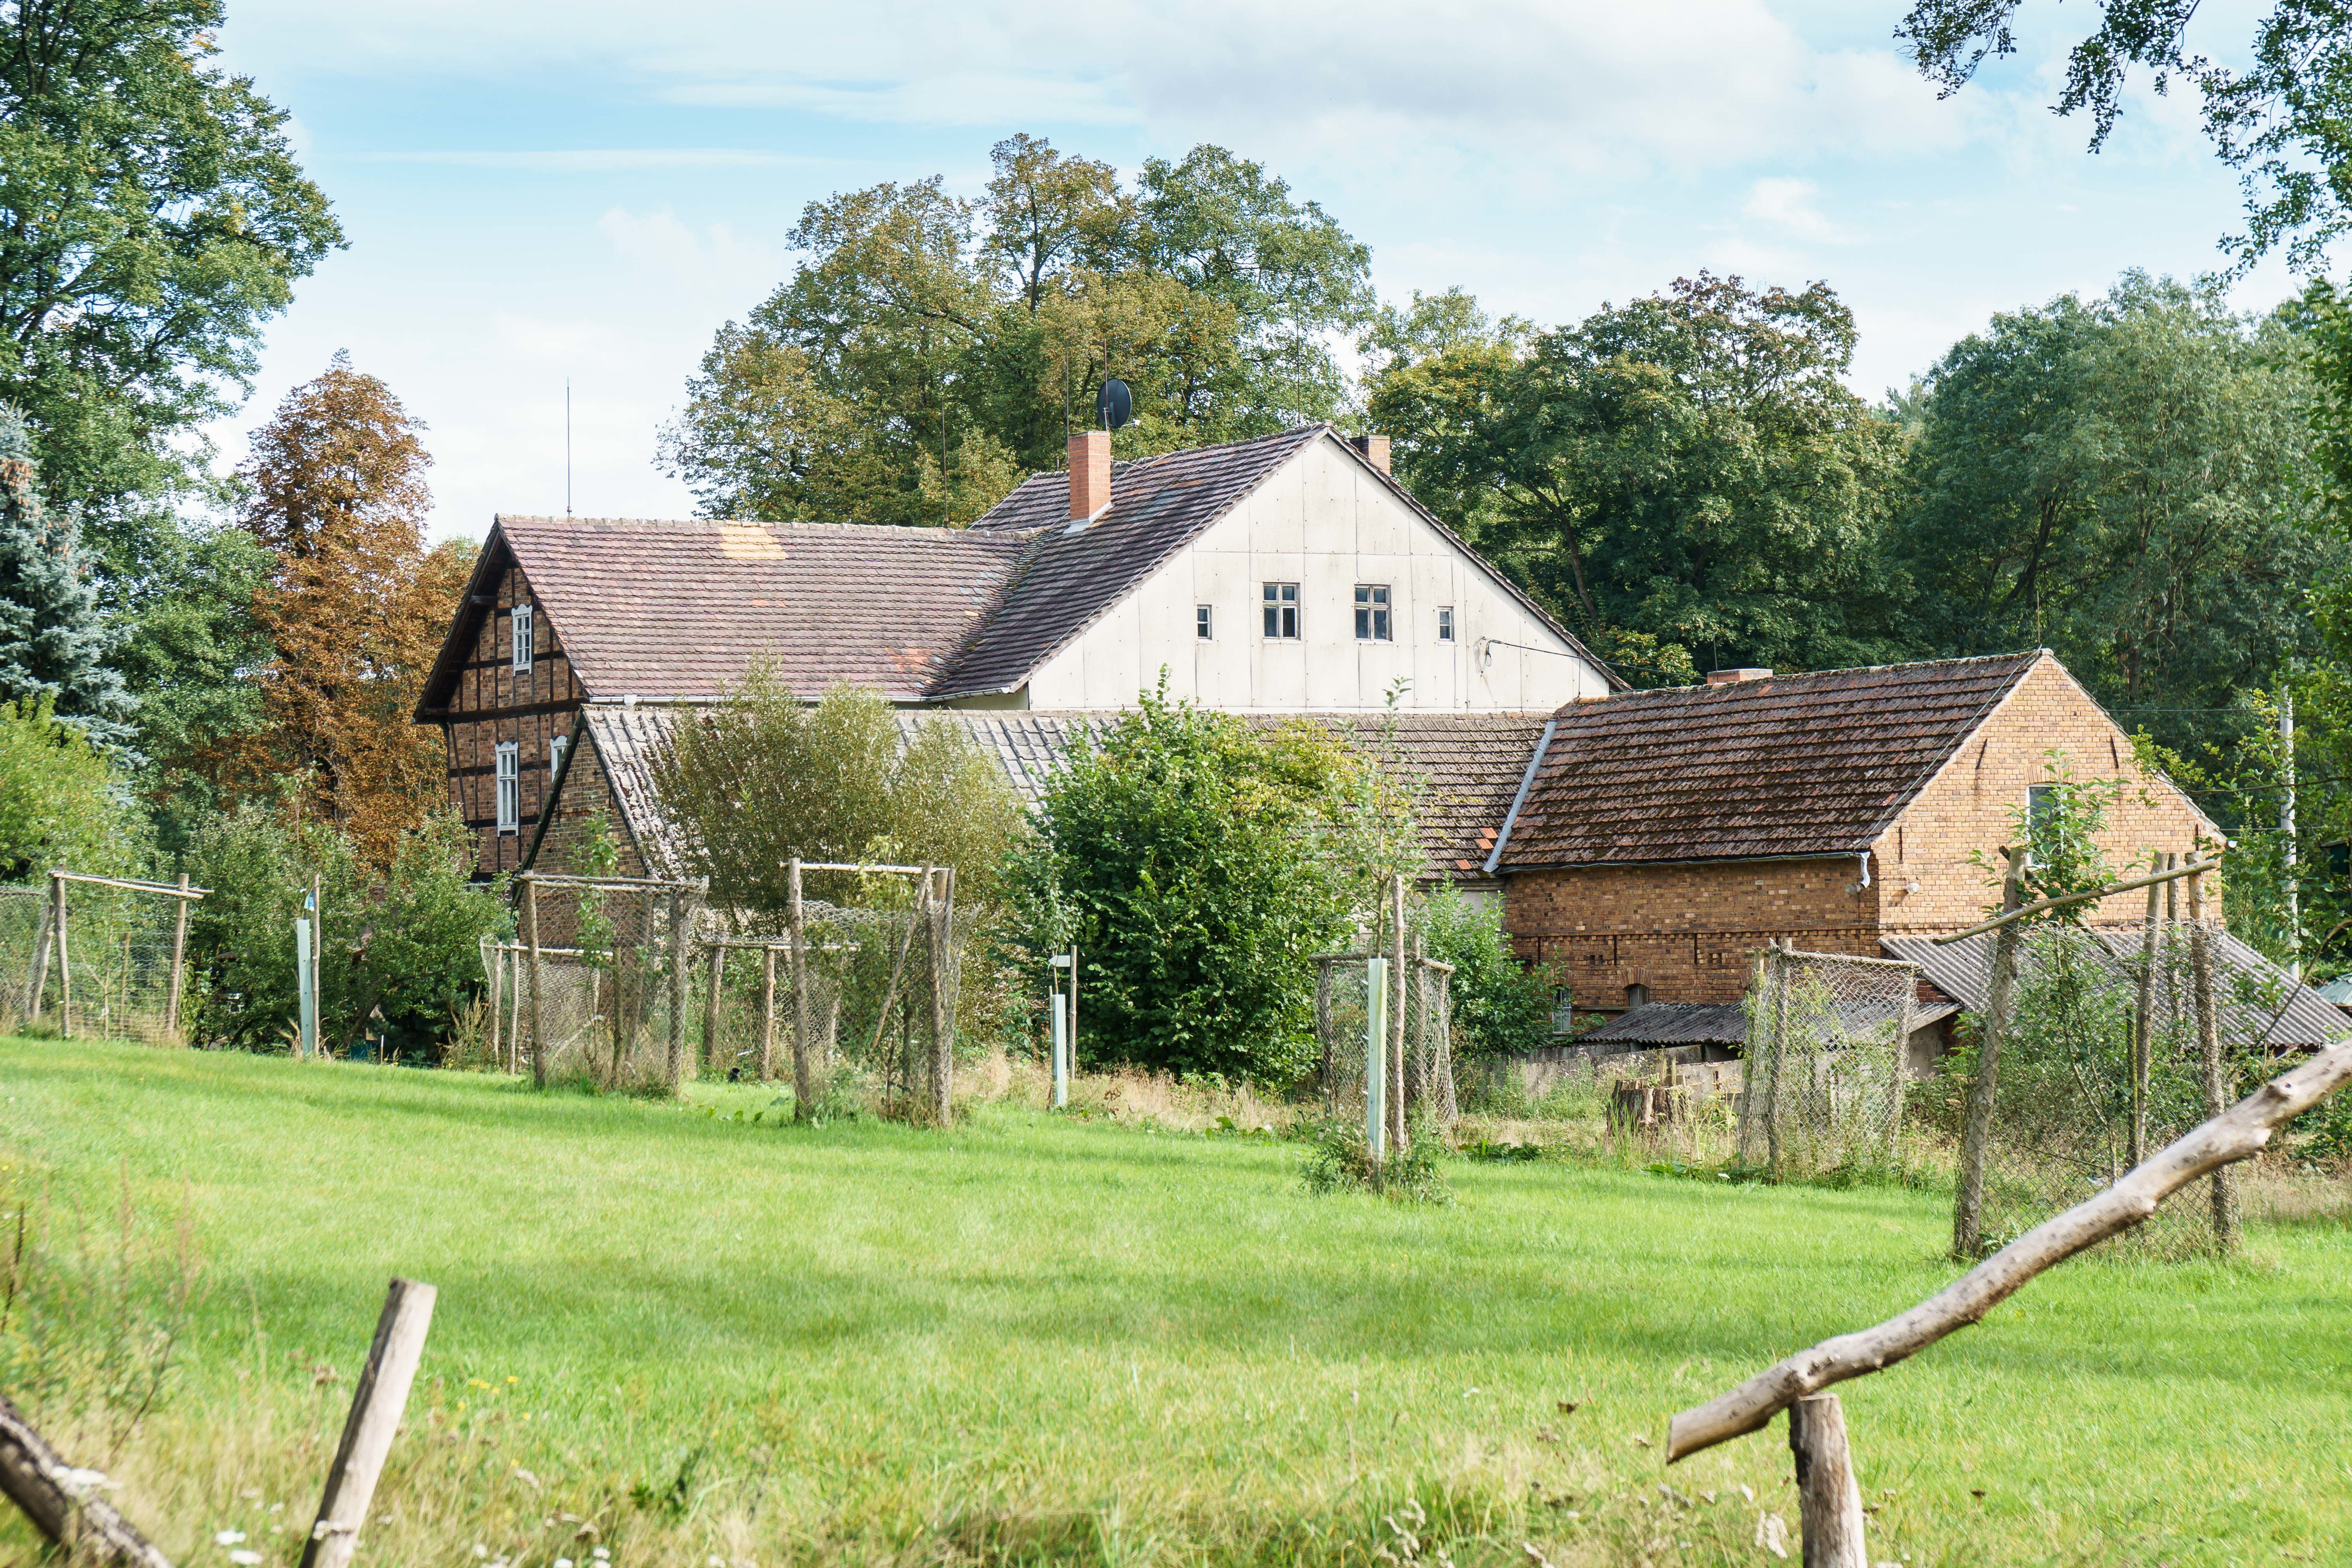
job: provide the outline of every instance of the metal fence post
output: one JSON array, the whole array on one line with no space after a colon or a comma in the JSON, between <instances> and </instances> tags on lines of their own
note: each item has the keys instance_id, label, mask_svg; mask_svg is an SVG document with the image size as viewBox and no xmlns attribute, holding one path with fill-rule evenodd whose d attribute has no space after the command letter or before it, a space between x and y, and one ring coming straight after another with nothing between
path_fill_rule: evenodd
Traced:
<instances>
[{"instance_id":1,"label":"metal fence post","mask_svg":"<svg viewBox=\"0 0 2352 1568\"><path fill-rule=\"evenodd\" d=\"M1387 1151L1388 1119L1385 1103L1389 1075L1387 1058L1388 1027L1388 959L1374 956L1367 958L1366 1091L1366 1132L1368 1155L1376 1163L1384 1160Z\"/></svg>"}]
</instances>

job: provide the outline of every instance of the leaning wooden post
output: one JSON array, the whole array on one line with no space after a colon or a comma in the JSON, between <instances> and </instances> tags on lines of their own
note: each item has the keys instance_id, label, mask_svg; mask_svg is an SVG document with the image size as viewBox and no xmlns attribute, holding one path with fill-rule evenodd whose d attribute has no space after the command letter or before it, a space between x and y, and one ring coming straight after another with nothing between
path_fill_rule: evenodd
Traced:
<instances>
[{"instance_id":1,"label":"leaning wooden post","mask_svg":"<svg viewBox=\"0 0 2352 1568\"><path fill-rule=\"evenodd\" d=\"M549 1064L545 1048L541 1004L542 985L536 878L526 872L521 877L525 892L525 940L528 951L529 1035L531 1067L535 1087L543 1089L547 1086Z\"/></svg>"},{"instance_id":2,"label":"leaning wooden post","mask_svg":"<svg viewBox=\"0 0 2352 1568\"><path fill-rule=\"evenodd\" d=\"M1803 1568L1870 1568L1864 1550L1864 1516L1838 1395L1823 1392L1790 1404L1789 1438L1793 1457L1801 1517Z\"/></svg>"},{"instance_id":3,"label":"leaning wooden post","mask_svg":"<svg viewBox=\"0 0 2352 1568\"><path fill-rule=\"evenodd\" d=\"M351 1409L300 1568L344 1568L354 1553L373 1495L398 1427L428 1331L437 1289L429 1284L395 1278L392 1282L366 1363L356 1386Z\"/></svg>"},{"instance_id":4,"label":"leaning wooden post","mask_svg":"<svg viewBox=\"0 0 2352 1568\"><path fill-rule=\"evenodd\" d=\"M0 1396L0 1490L19 1506L43 1535L65 1548L70 1560L121 1562L137 1568L173 1568L169 1559L125 1520L102 1496L105 1476L67 1462L5 1396Z\"/></svg>"},{"instance_id":5,"label":"leaning wooden post","mask_svg":"<svg viewBox=\"0 0 2352 1568\"><path fill-rule=\"evenodd\" d=\"M165 1030L176 1034L180 1027L180 1016L184 989L184 959L188 914L190 879L184 870L176 878L181 895L174 900L176 906L170 980L165 1021Z\"/></svg>"},{"instance_id":6,"label":"leaning wooden post","mask_svg":"<svg viewBox=\"0 0 2352 1568\"><path fill-rule=\"evenodd\" d=\"M2131 1047L2130 1072L2130 1122L2127 1140L2128 1165L2136 1167L2146 1157L2147 1099L2152 1047L2156 969L2160 915L2166 885L2151 883L2147 889L2147 909ZM2155 870L2169 869L2177 858L2168 851L2156 857Z\"/></svg>"},{"instance_id":7,"label":"leaning wooden post","mask_svg":"<svg viewBox=\"0 0 2352 1568\"><path fill-rule=\"evenodd\" d=\"M1400 873L1391 879L1391 951L1389 1087L1390 1146L1402 1152L1407 1148L1404 1059L1406 1037L1406 928L1403 876Z\"/></svg>"},{"instance_id":8,"label":"leaning wooden post","mask_svg":"<svg viewBox=\"0 0 2352 1568\"><path fill-rule=\"evenodd\" d=\"M952 1036L949 1010L951 981L949 971L949 912L953 894L954 874L951 867L939 872L944 894L931 902L930 932L932 1013L931 1110L937 1124L945 1128L952 1120Z\"/></svg>"},{"instance_id":9,"label":"leaning wooden post","mask_svg":"<svg viewBox=\"0 0 2352 1568\"><path fill-rule=\"evenodd\" d=\"M775 1026L776 947L771 942L762 946L761 1009L761 1030L758 1060L758 1075L761 1082L771 1081L773 1074L773 1051Z\"/></svg>"},{"instance_id":10,"label":"leaning wooden post","mask_svg":"<svg viewBox=\"0 0 2352 1568\"><path fill-rule=\"evenodd\" d=\"M2202 1057L2204 1094L2208 1119L2219 1115L2226 1105L2225 1076L2213 973L2210 935L2205 924L2201 871L2188 877L2188 893L2192 990ZM2216 1244L2226 1255L2237 1250L2240 1227L2234 1172L2225 1166L2215 1170L2211 1177L2211 1215Z\"/></svg>"},{"instance_id":11,"label":"leaning wooden post","mask_svg":"<svg viewBox=\"0 0 2352 1568\"><path fill-rule=\"evenodd\" d=\"M1994 933L1987 1015L1981 1027L1960 1153L1959 1184L1955 1208L1953 1257L1963 1260L1973 1258L1980 1248L1984 1173L1997 1081L1999 1053L2010 1019L2019 921L2010 921ZM2007 858L2003 900L2003 912L2015 911L2023 905L2023 849L2011 847L2004 851Z\"/></svg>"},{"instance_id":12,"label":"leaning wooden post","mask_svg":"<svg viewBox=\"0 0 2352 1568\"><path fill-rule=\"evenodd\" d=\"M795 1120L804 1120L812 1116L816 1097L811 1057L812 1022L807 984L802 861L796 856L788 862L788 900L791 983L794 1014L793 1048Z\"/></svg>"},{"instance_id":13,"label":"leaning wooden post","mask_svg":"<svg viewBox=\"0 0 2352 1568\"><path fill-rule=\"evenodd\" d=\"M60 1037L72 1038L70 963L68 935L68 911L67 883L63 873L52 873L55 908L53 920L60 986Z\"/></svg>"},{"instance_id":14,"label":"leaning wooden post","mask_svg":"<svg viewBox=\"0 0 2352 1568\"><path fill-rule=\"evenodd\" d=\"M44 1010L47 973L56 936L54 923L57 901L53 894L44 900L41 909L36 954L32 970L29 993L24 1011L26 1018L37 1018ZM53 889L58 879L54 869L51 875Z\"/></svg>"}]
</instances>

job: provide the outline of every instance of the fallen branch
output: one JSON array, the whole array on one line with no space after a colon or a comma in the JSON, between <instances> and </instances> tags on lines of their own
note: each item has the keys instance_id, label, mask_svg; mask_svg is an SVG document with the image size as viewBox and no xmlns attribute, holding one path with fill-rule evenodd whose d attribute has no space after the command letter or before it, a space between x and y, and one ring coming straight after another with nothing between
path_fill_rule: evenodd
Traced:
<instances>
[{"instance_id":1,"label":"fallen branch","mask_svg":"<svg viewBox=\"0 0 2352 1568\"><path fill-rule=\"evenodd\" d=\"M138 1568L172 1568L171 1561L99 1494L107 1479L97 1471L77 1468L63 1459L5 1396L0 1396L0 1489L19 1506L44 1535L79 1555L127 1563Z\"/></svg>"},{"instance_id":2,"label":"fallen branch","mask_svg":"<svg viewBox=\"0 0 2352 1568\"><path fill-rule=\"evenodd\" d=\"M2352 1040L2332 1046L2164 1148L2107 1189L2027 1233L1919 1305L1875 1327L1833 1338L1790 1356L1712 1402L1675 1415L1669 1424L1667 1455L1670 1463L1766 1426L1781 1409L1835 1383L1874 1373L1908 1358L1958 1329L1972 1324L2040 1273L2074 1255L2147 1219L2168 1196L2212 1172L2261 1151L2278 1127L2352 1080Z\"/></svg>"},{"instance_id":3,"label":"fallen branch","mask_svg":"<svg viewBox=\"0 0 2352 1568\"><path fill-rule=\"evenodd\" d=\"M2084 891L2041 899L1967 929L1931 939L1932 945L1944 946L1982 934L2038 913L2200 874L2221 864L2219 857L2213 857Z\"/></svg>"}]
</instances>

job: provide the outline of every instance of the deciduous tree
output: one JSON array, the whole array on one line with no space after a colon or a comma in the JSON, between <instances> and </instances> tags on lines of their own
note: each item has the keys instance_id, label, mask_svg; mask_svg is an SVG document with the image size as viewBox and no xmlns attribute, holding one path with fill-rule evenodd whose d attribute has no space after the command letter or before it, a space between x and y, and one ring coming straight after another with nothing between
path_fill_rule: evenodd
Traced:
<instances>
[{"instance_id":1,"label":"deciduous tree","mask_svg":"<svg viewBox=\"0 0 2352 1568\"><path fill-rule=\"evenodd\" d=\"M272 779L289 781L303 806L337 823L379 865L443 795L441 742L410 721L420 686L446 632L469 562L453 546L427 550L423 525L429 499L421 428L382 380L354 370L340 353L323 375L288 393L269 424L255 433L249 458L239 472L252 489L243 521L272 560L256 603L257 619L275 652L259 682L272 724L243 747L248 785Z\"/></svg>"}]
</instances>

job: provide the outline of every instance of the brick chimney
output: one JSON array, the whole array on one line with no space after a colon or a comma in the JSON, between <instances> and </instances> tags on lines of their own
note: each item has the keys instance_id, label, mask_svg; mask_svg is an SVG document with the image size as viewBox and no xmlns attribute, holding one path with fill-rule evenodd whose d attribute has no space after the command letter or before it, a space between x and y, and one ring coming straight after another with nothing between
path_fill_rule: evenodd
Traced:
<instances>
[{"instance_id":1,"label":"brick chimney","mask_svg":"<svg viewBox=\"0 0 2352 1568\"><path fill-rule=\"evenodd\" d=\"M1714 670L1707 673L1706 678L1707 685L1717 686L1768 679L1775 673L1770 668L1744 667Z\"/></svg>"},{"instance_id":2,"label":"brick chimney","mask_svg":"<svg viewBox=\"0 0 2352 1568\"><path fill-rule=\"evenodd\" d=\"M1391 439L1387 436L1365 435L1350 437L1350 444L1383 474L1391 473Z\"/></svg>"},{"instance_id":3,"label":"brick chimney","mask_svg":"<svg viewBox=\"0 0 2352 1568\"><path fill-rule=\"evenodd\" d=\"M1109 432L1102 430L1087 430L1072 433L1068 438L1069 495L1069 519L1074 521L1091 520L1100 514L1111 500L1112 465Z\"/></svg>"}]
</instances>

